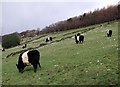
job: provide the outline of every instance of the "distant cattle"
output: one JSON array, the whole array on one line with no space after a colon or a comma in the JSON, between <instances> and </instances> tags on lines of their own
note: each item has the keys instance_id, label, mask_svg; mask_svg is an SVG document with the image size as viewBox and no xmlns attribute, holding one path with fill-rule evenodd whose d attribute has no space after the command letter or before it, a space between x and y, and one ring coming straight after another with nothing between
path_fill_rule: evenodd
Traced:
<instances>
[{"instance_id":1,"label":"distant cattle","mask_svg":"<svg viewBox=\"0 0 120 87\"><path fill-rule=\"evenodd\" d=\"M106 24L111 24L109 22Z\"/></svg>"},{"instance_id":2,"label":"distant cattle","mask_svg":"<svg viewBox=\"0 0 120 87\"><path fill-rule=\"evenodd\" d=\"M2 51L5 51L5 48L2 48Z\"/></svg>"},{"instance_id":3,"label":"distant cattle","mask_svg":"<svg viewBox=\"0 0 120 87\"><path fill-rule=\"evenodd\" d=\"M107 37L111 37L112 35L112 30L107 30Z\"/></svg>"},{"instance_id":4,"label":"distant cattle","mask_svg":"<svg viewBox=\"0 0 120 87\"><path fill-rule=\"evenodd\" d=\"M28 50L28 51L21 53L19 56L18 64L16 64L17 68L19 71L19 72L23 73L24 68L27 66L33 65L34 69L34 73L35 71L36 73L37 67L38 64L41 69L41 66L39 62L40 58L40 54L38 50Z\"/></svg>"},{"instance_id":5,"label":"distant cattle","mask_svg":"<svg viewBox=\"0 0 120 87\"><path fill-rule=\"evenodd\" d=\"M100 24L100 28L101 27L104 25Z\"/></svg>"},{"instance_id":6,"label":"distant cattle","mask_svg":"<svg viewBox=\"0 0 120 87\"><path fill-rule=\"evenodd\" d=\"M79 33L76 35L75 36L75 40L76 44L81 43L85 42L84 41L84 35Z\"/></svg>"},{"instance_id":7,"label":"distant cattle","mask_svg":"<svg viewBox=\"0 0 120 87\"><path fill-rule=\"evenodd\" d=\"M27 44L26 44L22 47L23 49L27 47Z\"/></svg>"},{"instance_id":8,"label":"distant cattle","mask_svg":"<svg viewBox=\"0 0 120 87\"><path fill-rule=\"evenodd\" d=\"M52 37L48 37L47 39L46 37L46 42L52 41Z\"/></svg>"}]
</instances>

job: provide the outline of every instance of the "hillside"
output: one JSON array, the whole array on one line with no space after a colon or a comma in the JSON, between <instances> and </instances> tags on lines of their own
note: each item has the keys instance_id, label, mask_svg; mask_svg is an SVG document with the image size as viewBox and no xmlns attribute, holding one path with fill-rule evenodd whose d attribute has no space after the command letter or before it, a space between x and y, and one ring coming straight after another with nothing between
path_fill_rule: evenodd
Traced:
<instances>
[{"instance_id":1,"label":"hillside","mask_svg":"<svg viewBox=\"0 0 120 87\"><path fill-rule=\"evenodd\" d=\"M41 36L32 37L23 39L22 43L28 42L28 47L25 49L33 48L38 50L41 54L41 64L42 68L40 69L35 73L34 74L33 68L32 66L26 67L24 72L23 74L19 73L15 65L16 65L18 59L19 53L22 49L22 45L12 48L8 49L7 48L5 52L2 52L2 84L5 85L117 85L118 83L118 21L113 21L108 24L107 22L101 25L100 27L100 24L96 25L88 26L89 27L80 28L73 30L63 31L55 33L45 34ZM76 44L73 38L72 37L79 32L84 32L85 37L85 41L84 44ZM45 43L45 38L47 37L50 36L54 37L53 42L47 44L43 46L40 46L40 44ZM113 30L113 34L111 38L109 38L105 37L105 32L108 28ZM14 53L15 53L17 54L11 55L9 54ZM8 55L11 56L7 57Z\"/></svg>"}]
</instances>

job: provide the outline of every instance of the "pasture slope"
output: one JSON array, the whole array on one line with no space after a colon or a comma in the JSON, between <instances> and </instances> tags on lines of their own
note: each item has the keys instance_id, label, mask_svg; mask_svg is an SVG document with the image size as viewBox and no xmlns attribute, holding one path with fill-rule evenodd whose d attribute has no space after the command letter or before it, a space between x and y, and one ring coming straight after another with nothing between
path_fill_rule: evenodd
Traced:
<instances>
[{"instance_id":1,"label":"pasture slope","mask_svg":"<svg viewBox=\"0 0 120 87\"><path fill-rule=\"evenodd\" d=\"M69 37L70 36L74 36L77 32L81 32L89 28L95 27L95 29L89 31L84 33L85 39L85 40L84 44L75 44L75 42L73 38L69 38L61 40L62 41L52 43L44 46L42 47L38 47L37 50L39 50L41 54L41 64L42 68L40 70L39 67L36 73L35 74L32 66L30 66L26 67L23 74L19 73L15 65L16 65L18 58L19 54L6 58L6 56L13 52L17 51L22 50L22 46L18 46L13 48L8 49L7 48L5 52L2 52L2 85L117 85L118 83L118 23L117 21L113 21L109 23L111 24L105 23L104 22L103 26L97 25L87 27L79 29L74 30L70 30L56 33L46 34L44 37L40 38L36 37L24 39L23 42L30 40L26 49L32 47L38 46L41 43L45 42L45 38L48 36L56 37L52 41L58 40L61 38ZM108 28L113 30L113 34L111 38L105 37L105 32ZM39 39L34 39L37 38Z\"/></svg>"}]
</instances>

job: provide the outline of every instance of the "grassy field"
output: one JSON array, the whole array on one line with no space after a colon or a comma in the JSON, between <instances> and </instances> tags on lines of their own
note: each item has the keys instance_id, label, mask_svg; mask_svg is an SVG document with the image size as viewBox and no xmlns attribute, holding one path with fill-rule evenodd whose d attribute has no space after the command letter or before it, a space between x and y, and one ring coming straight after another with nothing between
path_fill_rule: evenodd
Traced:
<instances>
[{"instance_id":1,"label":"grassy field","mask_svg":"<svg viewBox=\"0 0 120 87\"><path fill-rule=\"evenodd\" d=\"M35 74L32 66L30 66L26 67L23 74L19 73L15 65L17 64L19 54L6 58L10 53L22 50L22 46L18 46L13 48L8 49L7 48L5 52L2 52L2 84L5 85L113 85L118 84L118 22L111 22L110 24L104 23L102 27L98 25L91 26L79 29L74 30L70 30L56 33L48 34L41 38L39 38L40 36L24 39L22 43L29 41L28 46L26 49L31 47L33 48L37 46L39 46L40 43L44 43L47 36L51 36L56 38L52 41L58 40L65 37L74 36L77 32L81 32L86 29L93 27L95 27L95 29L89 31L84 33L85 39L85 40L84 44L75 44L75 42L73 38L69 38L56 42L40 47L37 48L41 54L41 64L42 68L40 70L39 67L36 73ZM105 32L108 28L113 30L113 34L111 38L105 37Z\"/></svg>"}]
</instances>

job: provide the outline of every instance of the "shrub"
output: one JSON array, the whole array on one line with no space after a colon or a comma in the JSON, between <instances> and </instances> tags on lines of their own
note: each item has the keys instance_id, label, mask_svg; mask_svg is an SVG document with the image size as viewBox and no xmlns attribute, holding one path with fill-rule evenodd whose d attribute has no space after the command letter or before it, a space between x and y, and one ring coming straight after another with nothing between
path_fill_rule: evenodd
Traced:
<instances>
[{"instance_id":1,"label":"shrub","mask_svg":"<svg viewBox=\"0 0 120 87\"><path fill-rule=\"evenodd\" d=\"M10 34L2 36L2 47L4 48L8 48L13 47L19 45L20 45L20 38L18 34L17 33L14 33Z\"/></svg>"}]
</instances>

